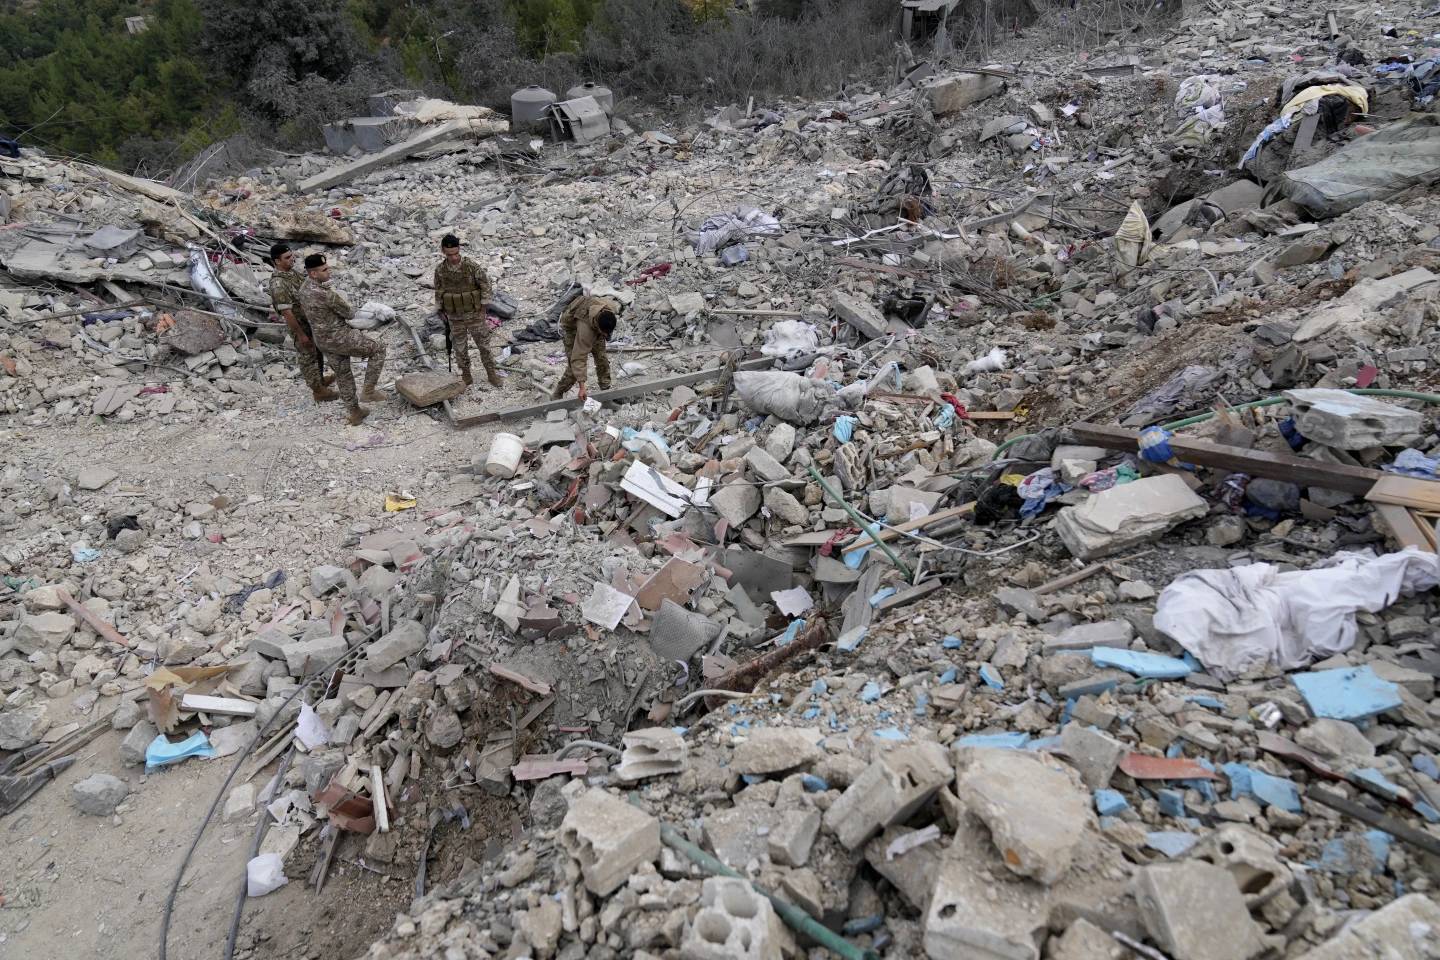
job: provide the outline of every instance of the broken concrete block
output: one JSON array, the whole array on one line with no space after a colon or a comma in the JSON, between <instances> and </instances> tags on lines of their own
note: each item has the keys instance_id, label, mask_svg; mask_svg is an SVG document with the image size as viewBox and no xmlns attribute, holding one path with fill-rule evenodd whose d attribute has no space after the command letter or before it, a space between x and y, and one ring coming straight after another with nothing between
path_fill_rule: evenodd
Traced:
<instances>
[{"instance_id":1,"label":"broken concrete block","mask_svg":"<svg viewBox=\"0 0 1440 960\"><path fill-rule=\"evenodd\" d=\"M427 639L424 627L417 621L407 621L398 624L390 631L370 644L364 657L357 666L361 673L378 673L396 664L424 648Z\"/></svg>"},{"instance_id":2,"label":"broken concrete block","mask_svg":"<svg viewBox=\"0 0 1440 960\"><path fill-rule=\"evenodd\" d=\"M574 800L561 825L560 842L580 864L586 887L596 896L607 896L619 888L642 863L653 863L660 853L660 833L658 820L623 800L598 789L590 789Z\"/></svg>"},{"instance_id":3,"label":"broken concrete block","mask_svg":"<svg viewBox=\"0 0 1440 960\"><path fill-rule=\"evenodd\" d=\"M686 762L687 748L682 735L673 729L656 727L627 732L623 737L624 749L619 767L615 771L616 778L627 783L647 778L677 773L683 770Z\"/></svg>"},{"instance_id":4,"label":"broken concrete block","mask_svg":"<svg viewBox=\"0 0 1440 960\"><path fill-rule=\"evenodd\" d=\"M549 898L544 898L534 908L518 912L516 926L517 930L534 950L537 956L543 958L552 956L558 944L562 928L562 910L560 904Z\"/></svg>"},{"instance_id":5,"label":"broken concrete block","mask_svg":"<svg viewBox=\"0 0 1440 960\"><path fill-rule=\"evenodd\" d=\"M256 788L254 784L248 783L243 783L231 789L226 801L222 815L223 823L233 823L245 820L254 812L256 805Z\"/></svg>"},{"instance_id":6,"label":"broken concrete block","mask_svg":"<svg viewBox=\"0 0 1440 960\"><path fill-rule=\"evenodd\" d=\"M1300 956L1298 960L1374 960L1379 957L1388 960L1428 960L1440 954L1440 908L1435 901L1422 894L1412 893L1394 901L1359 920L1346 925L1331 939Z\"/></svg>"},{"instance_id":7,"label":"broken concrete block","mask_svg":"<svg viewBox=\"0 0 1440 960\"><path fill-rule=\"evenodd\" d=\"M1337 449L1358 450L1374 446L1390 445L1421 432L1425 423L1421 413L1368 396L1358 395L1337 389L1316 388L1285 391L1284 396L1291 402L1297 429L1307 438Z\"/></svg>"},{"instance_id":8,"label":"broken concrete block","mask_svg":"<svg viewBox=\"0 0 1440 960\"><path fill-rule=\"evenodd\" d=\"M432 711L425 725L425 738L431 745L443 750L448 749L458 744L463 735L463 726L457 713L448 707L443 707Z\"/></svg>"},{"instance_id":9,"label":"broken concrete block","mask_svg":"<svg viewBox=\"0 0 1440 960\"><path fill-rule=\"evenodd\" d=\"M1134 638L1134 626L1127 620L1109 620L1096 623L1079 624L1067 628L1055 637L1046 641L1045 646L1046 653L1061 650L1088 650L1095 647L1112 647L1127 650Z\"/></svg>"},{"instance_id":10,"label":"broken concrete block","mask_svg":"<svg viewBox=\"0 0 1440 960\"><path fill-rule=\"evenodd\" d=\"M75 485L81 490L89 491L100 490L114 480L118 476L117 472L107 467L99 466L87 466L79 471Z\"/></svg>"},{"instance_id":11,"label":"broken concrete block","mask_svg":"<svg viewBox=\"0 0 1440 960\"><path fill-rule=\"evenodd\" d=\"M1129 951L1102 929L1082 917L1073 921L1066 929L1064 934L1055 941L1050 953L1052 960L1116 960L1129 955Z\"/></svg>"},{"instance_id":12,"label":"broken concrete block","mask_svg":"<svg viewBox=\"0 0 1440 960\"><path fill-rule=\"evenodd\" d=\"M781 960L783 954L791 945L791 938L770 902L745 880L727 877L708 877L702 886L700 906L686 930L680 951L681 960Z\"/></svg>"},{"instance_id":13,"label":"broken concrete block","mask_svg":"<svg viewBox=\"0 0 1440 960\"><path fill-rule=\"evenodd\" d=\"M789 471L765 450L759 447L753 447L744 457L745 462L756 475L766 482L775 483L791 479Z\"/></svg>"},{"instance_id":14,"label":"broken concrete block","mask_svg":"<svg viewBox=\"0 0 1440 960\"><path fill-rule=\"evenodd\" d=\"M667 300L671 310L676 315L683 316L699 312L705 308L705 302L703 294L698 292L671 294Z\"/></svg>"},{"instance_id":15,"label":"broken concrete block","mask_svg":"<svg viewBox=\"0 0 1440 960\"><path fill-rule=\"evenodd\" d=\"M458 397L466 391L463 379L458 375L446 372L434 371L415 371L403 375L395 381L395 388L406 400L416 407L425 407Z\"/></svg>"},{"instance_id":16,"label":"broken concrete block","mask_svg":"<svg viewBox=\"0 0 1440 960\"><path fill-rule=\"evenodd\" d=\"M766 489L764 496L764 505L776 519L785 524L803 526L809 524L809 511L791 494L777 485Z\"/></svg>"},{"instance_id":17,"label":"broken concrete block","mask_svg":"<svg viewBox=\"0 0 1440 960\"><path fill-rule=\"evenodd\" d=\"M1342 296L1310 315L1292 334L1292 340L1302 343L1322 336L1338 328L1343 331L1362 328L1373 319L1378 312L1398 301L1417 288L1433 282L1437 279L1436 275L1421 266L1395 275L1380 279L1364 278Z\"/></svg>"},{"instance_id":18,"label":"broken concrete block","mask_svg":"<svg viewBox=\"0 0 1440 960\"><path fill-rule=\"evenodd\" d=\"M735 748L730 763L730 768L740 775L771 775L811 765L820 759L822 753L817 744L821 737L819 730L778 727L753 729L745 741Z\"/></svg>"},{"instance_id":19,"label":"broken concrete block","mask_svg":"<svg viewBox=\"0 0 1440 960\"><path fill-rule=\"evenodd\" d=\"M346 652L348 646L344 638L336 636L289 642L283 648L283 652L289 674L293 677L302 677L311 672L319 669L337 659Z\"/></svg>"},{"instance_id":20,"label":"broken concrete block","mask_svg":"<svg viewBox=\"0 0 1440 960\"><path fill-rule=\"evenodd\" d=\"M760 509L762 497L757 487L748 483L730 483L711 494L709 504L721 518L728 522L733 529L742 525Z\"/></svg>"},{"instance_id":21,"label":"broken concrete block","mask_svg":"<svg viewBox=\"0 0 1440 960\"><path fill-rule=\"evenodd\" d=\"M817 811L793 808L783 811L767 838L767 848L771 861L782 866L802 867L807 861L821 822L820 815Z\"/></svg>"},{"instance_id":22,"label":"broken concrete block","mask_svg":"<svg viewBox=\"0 0 1440 960\"><path fill-rule=\"evenodd\" d=\"M935 116L943 116L958 112L966 107L995 95L1005 87L1002 78L986 74L960 73L951 75L929 78L920 86L919 95Z\"/></svg>"},{"instance_id":23,"label":"broken concrete block","mask_svg":"<svg viewBox=\"0 0 1440 960\"><path fill-rule=\"evenodd\" d=\"M835 314L868 339L879 339L888 333L888 323L880 311L871 304L850 298L838 293L832 292L832 303Z\"/></svg>"},{"instance_id":24,"label":"broken concrete block","mask_svg":"<svg viewBox=\"0 0 1440 960\"><path fill-rule=\"evenodd\" d=\"M930 960L1038 960L1039 935L1047 923L1045 910L1028 891L1005 891L1016 896L997 896L995 880L960 857L948 854L942 860L925 919L923 946Z\"/></svg>"},{"instance_id":25,"label":"broken concrete block","mask_svg":"<svg viewBox=\"0 0 1440 960\"><path fill-rule=\"evenodd\" d=\"M354 577L349 571L334 565L323 565L312 569L310 580L311 590L316 597L321 597L343 586L347 586L353 591L357 585Z\"/></svg>"},{"instance_id":26,"label":"broken concrete block","mask_svg":"<svg viewBox=\"0 0 1440 960\"><path fill-rule=\"evenodd\" d=\"M1104 556L1157 537L1182 522L1204 516L1209 511L1206 502L1192 491L1178 475L1165 474L1120 485L1091 496L1081 504L1062 508L1054 524L1062 540L1073 555L1084 561Z\"/></svg>"},{"instance_id":27,"label":"broken concrete block","mask_svg":"<svg viewBox=\"0 0 1440 960\"><path fill-rule=\"evenodd\" d=\"M771 807L756 802L720 809L703 817L701 825L704 844L723 862L733 868L742 870L752 861L760 860L768 855L767 836L779 820L780 814Z\"/></svg>"},{"instance_id":28,"label":"broken concrete block","mask_svg":"<svg viewBox=\"0 0 1440 960\"><path fill-rule=\"evenodd\" d=\"M1194 848L1190 856L1194 859L1211 863L1229 871L1242 894L1248 910L1256 910L1288 888L1292 879L1291 870L1282 862L1279 843L1244 824L1222 824Z\"/></svg>"},{"instance_id":29,"label":"broken concrete block","mask_svg":"<svg viewBox=\"0 0 1440 960\"><path fill-rule=\"evenodd\" d=\"M920 843L892 856L890 847L898 841L903 845L907 838L919 832L903 827L889 828L865 845L866 861L882 876L891 883L912 907L923 914L927 909L941 866L944 848L933 842Z\"/></svg>"},{"instance_id":30,"label":"broken concrete block","mask_svg":"<svg viewBox=\"0 0 1440 960\"><path fill-rule=\"evenodd\" d=\"M1089 794L1081 787L1073 773L1048 756L1017 751L963 747L957 750L957 794L966 807L986 824L1006 866L1015 873L1051 886L1065 873L1087 828L1092 824Z\"/></svg>"},{"instance_id":31,"label":"broken concrete block","mask_svg":"<svg viewBox=\"0 0 1440 960\"><path fill-rule=\"evenodd\" d=\"M122 763L129 765L139 765L145 762L146 749L158 734L158 730L147 720L140 720L130 729L122 740L119 747L119 753Z\"/></svg>"},{"instance_id":32,"label":"broken concrete block","mask_svg":"<svg viewBox=\"0 0 1440 960\"><path fill-rule=\"evenodd\" d=\"M108 774L97 773L73 784L71 790L72 801L81 813L93 816L111 816L117 807L128 796L130 789L126 782Z\"/></svg>"},{"instance_id":33,"label":"broken concrete block","mask_svg":"<svg viewBox=\"0 0 1440 960\"><path fill-rule=\"evenodd\" d=\"M7 707L0 711L0 750L16 751L25 749L38 743L51 724L45 703L32 703L21 707Z\"/></svg>"},{"instance_id":34,"label":"broken concrete block","mask_svg":"<svg viewBox=\"0 0 1440 960\"><path fill-rule=\"evenodd\" d=\"M824 824L847 849L854 850L883 828L902 822L922 806L937 790L951 779L953 772L945 749L932 741L893 749L873 761L825 813Z\"/></svg>"},{"instance_id":35,"label":"broken concrete block","mask_svg":"<svg viewBox=\"0 0 1440 960\"><path fill-rule=\"evenodd\" d=\"M72 636L76 628L75 618L68 613L49 612L24 616L13 635L16 649L27 656L38 651L55 651Z\"/></svg>"},{"instance_id":36,"label":"broken concrete block","mask_svg":"<svg viewBox=\"0 0 1440 960\"><path fill-rule=\"evenodd\" d=\"M772 428L764 446L765 450L778 462L783 463L793 453L797 434L795 427L782 421Z\"/></svg>"},{"instance_id":37,"label":"broken concrete block","mask_svg":"<svg viewBox=\"0 0 1440 960\"><path fill-rule=\"evenodd\" d=\"M1092 726L1072 721L1061 730L1058 752L1064 755L1077 770L1086 786L1092 790L1107 788L1122 757L1129 753L1129 747Z\"/></svg>"},{"instance_id":38,"label":"broken concrete block","mask_svg":"<svg viewBox=\"0 0 1440 960\"><path fill-rule=\"evenodd\" d=\"M1133 889L1145 927L1162 950L1177 960L1244 960L1261 951L1266 945L1230 872L1215 865L1196 860L1150 864L1136 872L1133 882Z\"/></svg>"}]
</instances>

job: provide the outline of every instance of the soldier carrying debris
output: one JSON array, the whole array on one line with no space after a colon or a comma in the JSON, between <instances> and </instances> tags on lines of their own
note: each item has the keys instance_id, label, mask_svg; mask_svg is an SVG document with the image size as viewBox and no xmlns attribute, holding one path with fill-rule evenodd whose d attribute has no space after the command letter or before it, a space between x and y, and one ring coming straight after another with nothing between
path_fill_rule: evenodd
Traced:
<instances>
[{"instance_id":1,"label":"soldier carrying debris","mask_svg":"<svg viewBox=\"0 0 1440 960\"><path fill-rule=\"evenodd\" d=\"M338 293L330 289L330 269L323 254L311 254L305 258L304 265L309 277L299 289L296 300L312 328L315 346L330 360L335 369L340 394L346 402L349 424L358 426L368 415L369 411L359 406L359 400L373 402L385 399L377 389L387 353L384 344L363 335L349 326L347 320L354 316L354 308ZM367 366L363 390L358 399L351 364L351 357L367 358Z\"/></svg>"},{"instance_id":2,"label":"soldier carrying debris","mask_svg":"<svg viewBox=\"0 0 1440 960\"><path fill-rule=\"evenodd\" d=\"M270 257L275 271L268 286L273 309L285 322L298 355L298 362L305 381L310 388L316 402L335 400L340 395L328 387L335 379L333 373L325 374L323 368L323 357L315 345L310 325L297 301L297 293L307 278L296 266L296 256L287 244L281 242L271 246Z\"/></svg>"},{"instance_id":3,"label":"soldier carrying debris","mask_svg":"<svg viewBox=\"0 0 1440 960\"><path fill-rule=\"evenodd\" d=\"M490 346L490 330L486 316L486 303L491 295L491 286L485 271L474 261L461 255L459 238L448 233L441 242L443 258L435 269L434 282L437 308L448 325L447 333L457 349L462 379L467 386L473 384L469 347L472 338L479 351L489 384L495 387L503 386Z\"/></svg>"},{"instance_id":4,"label":"soldier carrying debris","mask_svg":"<svg viewBox=\"0 0 1440 960\"><path fill-rule=\"evenodd\" d=\"M572 384L579 384L578 396L582 401L586 399L587 357L593 355L597 380L602 391L610 388L611 380L606 344L614 333L621 307L617 300L581 294L566 307L560 318L564 339L567 369L552 395L554 399L561 399Z\"/></svg>"}]
</instances>

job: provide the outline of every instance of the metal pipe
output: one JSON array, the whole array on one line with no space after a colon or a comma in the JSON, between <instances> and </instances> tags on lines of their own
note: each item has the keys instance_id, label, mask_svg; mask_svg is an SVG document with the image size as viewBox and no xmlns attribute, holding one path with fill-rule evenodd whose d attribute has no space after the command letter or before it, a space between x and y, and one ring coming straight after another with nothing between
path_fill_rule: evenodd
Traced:
<instances>
[{"instance_id":1,"label":"metal pipe","mask_svg":"<svg viewBox=\"0 0 1440 960\"><path fill-rule=\"evenodd\" d=\"M913 581L913 574L909 567L902 562L874 528L863 516L828 485L815 467L812 465L807 469L811 476L822 488L825 493L845 510L849 515L884 553L894 566L902 572L907 581Z\"/></svg>"}]
</instances>

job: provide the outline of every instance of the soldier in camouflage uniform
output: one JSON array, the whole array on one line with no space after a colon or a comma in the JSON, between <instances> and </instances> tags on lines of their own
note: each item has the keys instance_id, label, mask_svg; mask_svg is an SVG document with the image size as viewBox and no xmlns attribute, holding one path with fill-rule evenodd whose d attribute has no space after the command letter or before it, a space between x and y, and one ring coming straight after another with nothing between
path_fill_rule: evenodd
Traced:
<instances>
[{"instance_id":1,"label":"soldier in camouflage uniform","mask_svg":"<svg viewBox=\"0 0 1440 960\"><path fill-rule=\"evenodd\" d=\"M386 355L386 349L382 343L365 336L348 325L347 320L354 315L354 309L340 294L329 287L330 269L323 254L312 254L304 259L308 278L298 291L297 300L312 327L315 345L330 361L335 370L339 391L347 406L349 423L356 426L365 419L370 411L359 406L359 400L377 402L386 398L377 390ZM367 358L367 365L363 391L358 398L351 366L351 357Z\"/></svg>"},{"instance_id":2,"label":"soldier in camouflage uniform","mask_svg":"<svg viewBox=\"0 0 1440 960\"><path fill-rule=\"evenodd\" d=\"M275 270L269 285L273 310L285 321L298 356L298 363L305 381L312 391L314 399L318 402L338 399L339 394L327 387L334 382L334 375L323 373L323 357L315 346L310 326L295 297L307 277L296 268L294 252L285 243L277 243L270 249L271 261Z\"/></svg>"},{"instance_id":3,"label":"soldier in camouflage uniform","mask_svg":"<svg viewBox=\"0 0 1440 960\"><path fill-rule=\"evenodd\" d=\"M560 322L563 333L567 366L564 375L552 394L553 399L561 399L571 386L578 383L580 400L587 399L587 360L593 355L598 383L601 390L608 390L612 382L605 345L614 332L621 307L614 299L581 295L569 304L561 315Z\"/></svg>"},{"instance_id":4,"label":"soldier in camouflage uniform","mask_svg":"<svg viewBox=\"0 0 1440 960\"><path fill-rule=\"evenodd\" d=\"M486 304L491 295L491 287L484 269L471 259L461 256L459 239L453 235L445 235L441 244L443 259L435 268L434 281L437 308L449 322L452 343L456 350L463 381L467 386L473 384L469 348L472 337L479 351L488 381L495 388L503 385L490 346L490 329L486 315Z\"/></svg>"}]
</instances>

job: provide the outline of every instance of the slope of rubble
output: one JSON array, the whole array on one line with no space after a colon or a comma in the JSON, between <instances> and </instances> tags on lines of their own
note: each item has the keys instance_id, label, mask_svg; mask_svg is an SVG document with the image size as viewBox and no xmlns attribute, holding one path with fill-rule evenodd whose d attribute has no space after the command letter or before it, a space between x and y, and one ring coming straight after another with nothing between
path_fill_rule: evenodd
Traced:
<instances>
[{"instance_id":1,"label":"slope of rubble","mask_svg":"<svg viewBox=\"0 0 1440 960\"><path fill-rule=\"evenodd\" d=\"M0 158L0 429L7 455L0 473L0 812L11 840L0 854L0 956L44 956L60 941L97 956L146 955L163 919L171 957L219 953L242 885L248 890L236 957L950 957L1216 959L1440 956L1440 733L1435 391L1438 221L1430 19L1397 5L1313 9L1211 2L1086 54L1067 43L1081 10L1050 10L980 64L925 62L826 102L729 107L690 127L623 110L595 144L461 133L334 186L302 192L335 158L289 157L191 195L56 157ZM347 297L394 308L385 381L441 368L446 347L429 285L440 237L454 230L494 280L505 385L417 409L396 393L360 428L310 399L263 293L269 240L328 252ZM556 317L577 288L626 304L611 356L616 390L596 403L545 403L562 363ZM490 455L502 431L526 448L515 475Z\"/></svg>"}]
</instances>

